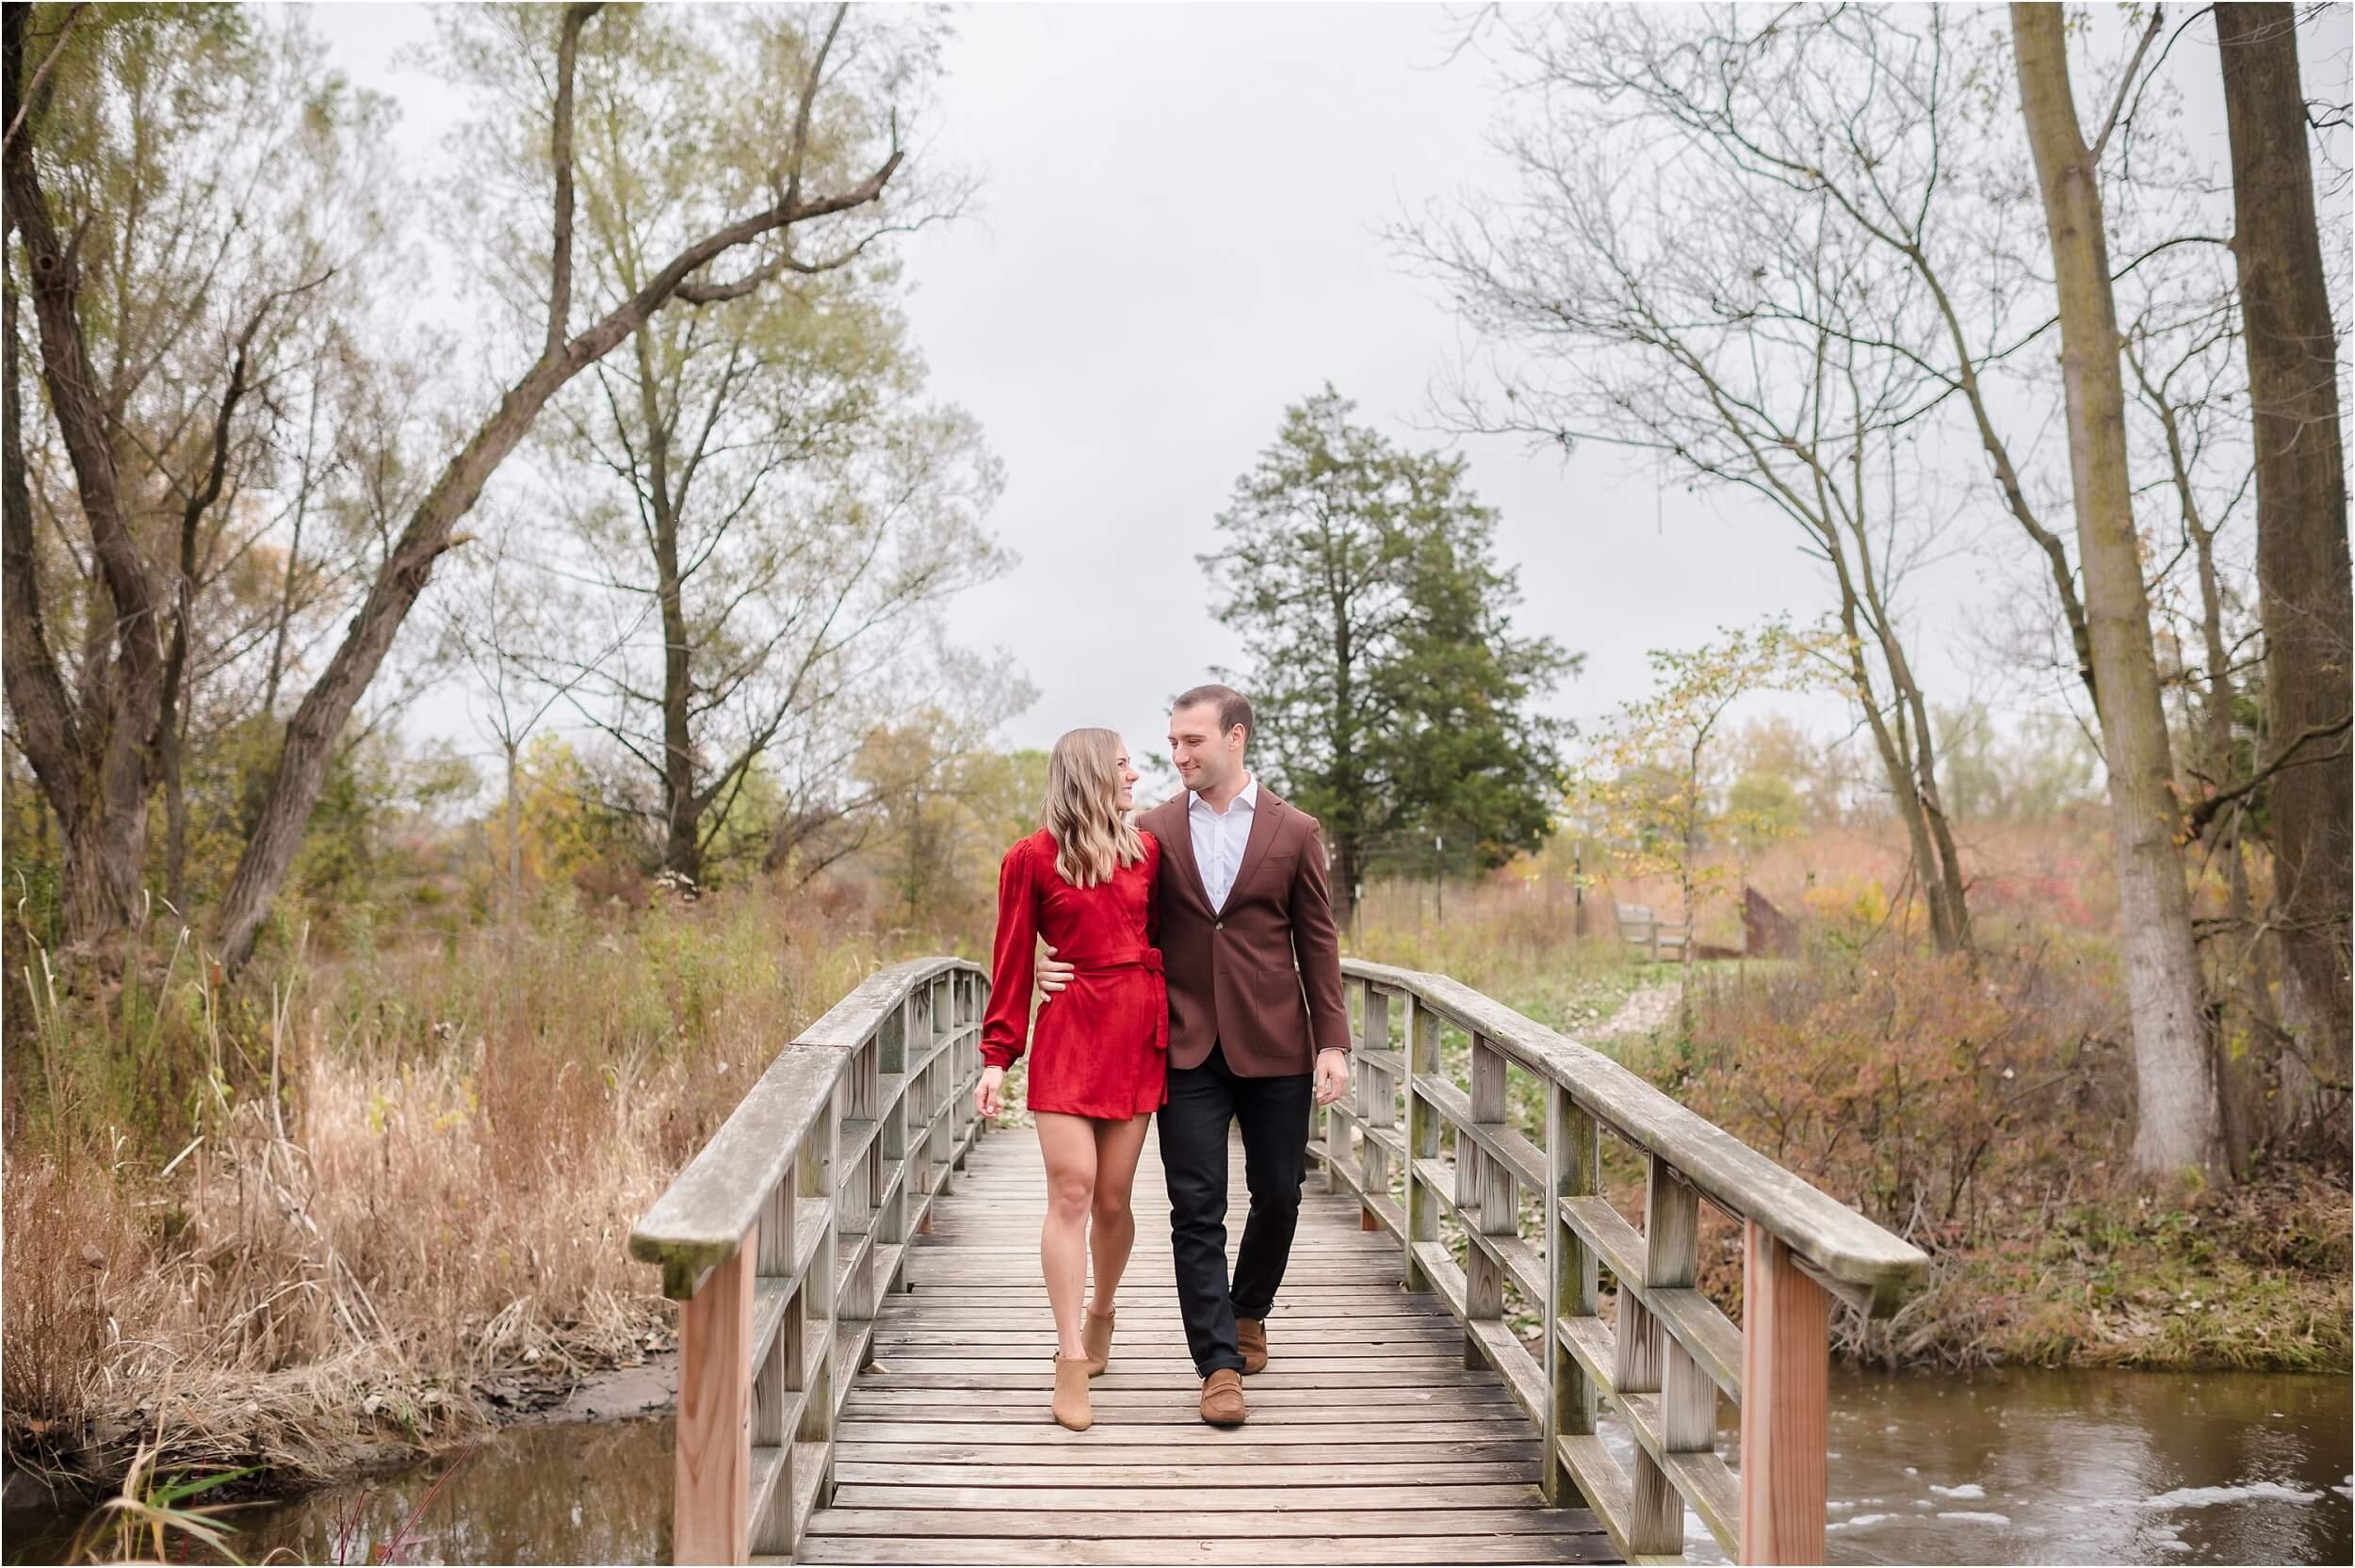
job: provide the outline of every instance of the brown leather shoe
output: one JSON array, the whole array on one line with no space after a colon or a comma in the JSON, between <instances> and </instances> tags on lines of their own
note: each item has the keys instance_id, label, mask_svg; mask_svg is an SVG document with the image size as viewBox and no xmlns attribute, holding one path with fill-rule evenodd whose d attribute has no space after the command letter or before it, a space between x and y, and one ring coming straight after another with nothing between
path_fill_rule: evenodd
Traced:
<instances>
[{"instance_id":1,"label":"brown leather shoe","mask_svg":"<svg viewBox=\"0 0 2355 1568\"><path fill-rule=\"evenodd\" d=\"M1115 1317L1113 1313L1097 1314L1091 1309L1085 1312L1083 1323L1083 1342L1090 1377L1101 1375L1108 1367Z\"/></svg>"},{"instance_id":2,"label":"brown leather shoe","mask_svg":"<svg viewBox=\"0 0 2355 1568\"><path fill-rule=\"evenodd\" d=\"M1238 1344L1245 1363L1243 1370L1246 1375L1259 1373L1266 1367L1269 1359L1264 1321L1260 1319L1238 1317L1236 1321Z\"/></svg>"},{"instance_id":3,"label":"brown leather shoe","mask_svg":"<svg viewBox=\"0 0 2355 1568\"><path fill-rule=\"evenodd\" d=\"M1208 1424L1224 1427L1243 1425L1248 1414L1240 1374L1228 1367L1214 1370L1205 1381L1199 1405L1201 1418Z\"/></svg>"}]
</instances>

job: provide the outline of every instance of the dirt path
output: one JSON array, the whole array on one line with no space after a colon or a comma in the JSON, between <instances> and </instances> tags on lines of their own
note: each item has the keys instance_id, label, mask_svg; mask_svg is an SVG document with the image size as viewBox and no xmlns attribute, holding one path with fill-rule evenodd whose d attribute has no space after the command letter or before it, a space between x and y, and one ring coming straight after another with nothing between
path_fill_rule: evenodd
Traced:
<instances>
[{"instance_id":1,"label":"dirt path","mask_svg":"<svg viewBox=\"0 0 2355 1568\"><path fill-rule=\"evenodd\" d=\"M1673 980L1641 988L1630 994L1610 1019L1593 1031L1595 1039L1604 1039L1632 1034L1649 1034L1666 1026L1675 1017L1681 994L1681 981Z\"/></svg>"}]
</instances>

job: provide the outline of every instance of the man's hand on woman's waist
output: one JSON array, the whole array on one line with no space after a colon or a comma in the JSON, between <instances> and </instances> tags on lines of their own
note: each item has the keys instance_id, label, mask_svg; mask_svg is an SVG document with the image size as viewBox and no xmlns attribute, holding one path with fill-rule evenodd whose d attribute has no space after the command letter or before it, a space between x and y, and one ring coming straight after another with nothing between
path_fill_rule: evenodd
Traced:
<instances>
[{"instance_id":1,"label":"man's hand on woman's waist","mask_svg":"<svg viewBox=\"0 0 2355 1568\"><path fill-rule=\"evenodd\" d=\"M1036 982L1046 1000L1051 1000L1054 995L1062 991L1076 973L1076 966L1055 959L1056 948L1051 945L1043 945L1045 955L1036 964Z\"/></svg>"}]
</instances>

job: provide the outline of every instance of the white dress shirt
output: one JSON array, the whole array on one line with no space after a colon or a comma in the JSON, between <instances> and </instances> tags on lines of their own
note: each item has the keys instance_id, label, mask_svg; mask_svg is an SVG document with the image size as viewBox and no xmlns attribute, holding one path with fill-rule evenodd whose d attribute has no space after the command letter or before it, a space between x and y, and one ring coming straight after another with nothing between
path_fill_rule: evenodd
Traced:
<instances>
[{"instance_id":1,"label":"white dress shirt","mask_svg":"<svg viewBox=\"0 0 2355 1568\"><path fill-rule=\"evenodd\" d=\"M1189 797L1189 822L1192 847L1212 911L1222 911L1235 881L1254 821L1258 791L1256 779L1247 775L1243 788L1222 814L1209 806L1198 792Z\"/></svg>"}]
</instances>

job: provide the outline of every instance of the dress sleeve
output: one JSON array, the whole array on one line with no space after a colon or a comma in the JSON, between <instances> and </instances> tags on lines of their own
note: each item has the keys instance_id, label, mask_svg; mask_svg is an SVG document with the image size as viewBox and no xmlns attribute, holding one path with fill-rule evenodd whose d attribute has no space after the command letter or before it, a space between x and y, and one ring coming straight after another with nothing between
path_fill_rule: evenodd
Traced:
<instances>
[{"instance_id":1,"label":"dress sleeve","mask_svg":"<svg viewBox=\"0 0 2355 1568\"><path fill-rule=\"evenodd\" d=\"M1035 973L1036 901L1028 840L1018 841L1002 859L999 888L997 929L993 947L991 997L983 1022L981 1054L986 1064L1007 1069L1023 1055L1027 1042Z\"/></svg>"}]
</instances>

